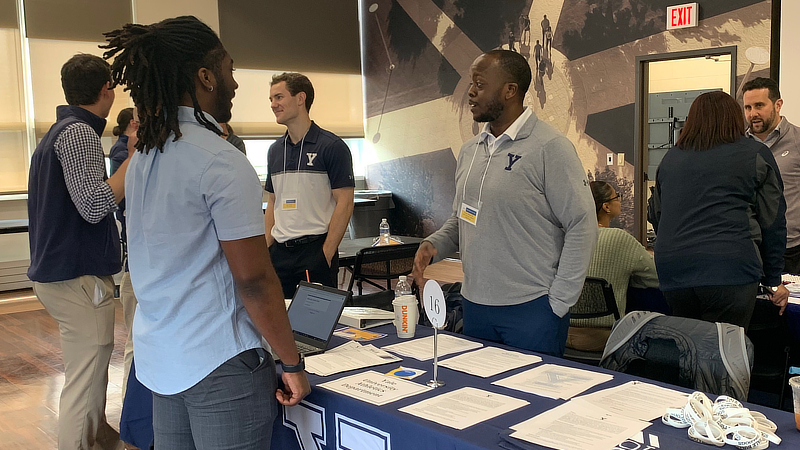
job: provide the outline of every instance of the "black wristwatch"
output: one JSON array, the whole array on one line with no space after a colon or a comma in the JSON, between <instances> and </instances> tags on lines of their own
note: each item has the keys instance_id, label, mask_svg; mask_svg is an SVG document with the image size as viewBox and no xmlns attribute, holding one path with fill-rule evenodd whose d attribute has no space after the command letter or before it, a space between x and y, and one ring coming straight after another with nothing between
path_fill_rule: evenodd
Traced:
<instances>
[{"instance_id":1,"label":"black wristwatch","mask_svg":"<svg viewBox=\"0 0 800 450\"><path fill-rule=\"evenodd\" d=\"M283 373L296 373L304 371L305 367L304 358L301 353L299 356L299 361L297 364L291 365L284 364L282 360L280 363L282 368Z\"/></svg>"}]
</instances>

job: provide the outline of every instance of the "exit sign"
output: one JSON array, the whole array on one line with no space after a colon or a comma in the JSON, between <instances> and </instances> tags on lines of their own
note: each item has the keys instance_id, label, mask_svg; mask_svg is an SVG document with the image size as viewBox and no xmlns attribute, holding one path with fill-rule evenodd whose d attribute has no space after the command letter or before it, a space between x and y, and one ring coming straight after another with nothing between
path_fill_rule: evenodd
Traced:
<instances>
[{"instance_id":1,"label":"exit sign","mask_svg":"<svg viewBox=\"0 0 800 450\"><path fill-rule=\"evenodd\" d=\"M698 3L694 2L680 5L671 6L667 7L667 30L694 27L698 25Z\"/></svg>"}]
</instances>

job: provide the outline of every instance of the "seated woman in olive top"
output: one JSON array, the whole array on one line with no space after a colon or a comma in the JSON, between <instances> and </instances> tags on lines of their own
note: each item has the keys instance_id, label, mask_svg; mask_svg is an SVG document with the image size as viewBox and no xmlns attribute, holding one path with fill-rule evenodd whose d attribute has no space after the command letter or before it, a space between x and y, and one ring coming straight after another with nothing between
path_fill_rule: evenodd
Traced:
<instances>
[{"instance_id":1,"label":"seated woman in olive top","mask_svg":"<svg viewBox=\"0 0 800 450\"><path fill-rule=\"evenodd\" d=\"M595 202L599 231L598 239L588 271L588 276L602 278L611 284L614 292L616 303L621 315L625 314L627 301L626 297L628 286L643 288L658 287L658 279L653 256L631 235L622 229L608 227L611 220L621 213L621 197L610 184L602 181L592 181L590 185ZM590 319L571 319L566 347L584 351L602 351L608 339L614 320L612 316Z\"/></svg>"}]
</instances>

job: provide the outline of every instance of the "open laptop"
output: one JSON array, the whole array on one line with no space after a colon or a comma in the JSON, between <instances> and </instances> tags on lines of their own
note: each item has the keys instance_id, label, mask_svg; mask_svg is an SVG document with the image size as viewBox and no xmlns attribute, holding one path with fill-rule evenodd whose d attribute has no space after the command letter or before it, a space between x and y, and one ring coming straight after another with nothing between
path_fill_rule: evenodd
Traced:
<instances>
[{"instance_id":1,"label":"open laptop","mask_svg":"<svg viewBox=\"0 0 800 450\"><path fill-rule=\"evenodd\" d=\"M287 312L293 332L297 349L302 355L307 356L324 352L328 346L331 336L345 305L353 293L329 287L300 281L297 289Z\"/></svg>"}]
</instances>

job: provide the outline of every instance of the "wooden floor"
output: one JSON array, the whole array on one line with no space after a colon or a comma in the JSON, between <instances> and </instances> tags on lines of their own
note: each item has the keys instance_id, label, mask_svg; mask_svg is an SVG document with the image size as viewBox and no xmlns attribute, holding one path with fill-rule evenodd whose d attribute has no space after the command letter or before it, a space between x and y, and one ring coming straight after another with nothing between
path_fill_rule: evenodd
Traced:
<instances>
[{"instance_id":1,"label":"wooden floor","mask_svg":"<svg viewBox=\"0 0 800 450\"><path fill-rule=\"evenodd\" d=\"M0 450L51 450L57 447L57 423L59 398L64 381L64 369L57 325L45 310L0 314ZM123 350L127 333L123 322L121 306L118 302L116 311L115 344L110 364L106 414L109 423L117 430L122 406L121 389L123 368Z\"/></svg>"},{"instance_id":2,"label":"wooden floor","mask_svg":"<svg viewBox=\"0 0 800 450\"><path fill-rule=\"evenodd\" d=\"M59 399L64 380L64 370L57 324L42 307L31 290L23 290L0 294L0 450L53 450L57 448L57 423ZM117 301L115 332L115 343L110 364L106 413L109 424L118 430L122 405L121 390L123 367L123 351L127 332L124 325L121 304ZM367 284L364 288L364 293L371 293L379 290ZM342 282L345 289L347 281L346 277Z\"/></svg>"}]
</instances>

